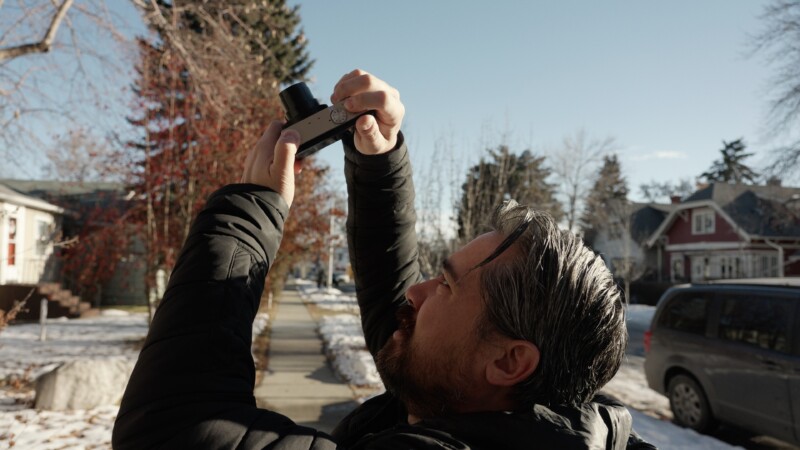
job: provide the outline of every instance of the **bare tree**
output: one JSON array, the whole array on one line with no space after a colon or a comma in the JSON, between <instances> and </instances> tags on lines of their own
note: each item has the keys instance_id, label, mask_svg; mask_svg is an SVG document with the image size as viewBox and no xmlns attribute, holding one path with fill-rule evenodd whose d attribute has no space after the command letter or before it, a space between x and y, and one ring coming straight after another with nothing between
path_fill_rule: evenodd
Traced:
<instances>
[{"instance_id":1,"label":"bare tree","mask_svg":"<svg viewBox=\"0 0 800 450\"><path fill-rule=\"evenodd\" d=\"M73 0L65 0L59 5L58 5L52 15L49 25L46 30L43 38L37 42L32 42L13 45L5 47L0 47L0 63L15 58L36 53L46 53L50 51L53 42L60 26L65 17L67 12L73 4ZM0 0L0 10L4 2Z\"/></svg>"},{"instance_id":2,"label":"bare tree","mask_svg":"<svg viewBox=\"0 0 800 450\"><path fill-rule=\"evenodd\" d=\"M676 196L680 198L685 198L695 192L696 187L690 178L684 178L674 182L670 181L660 182L653 180L647 183L644 183L639 186L640 194L649 202L666 201L670 201L672 197Z\"/></svg>"},{"instance_id":3,"label":"bare tree","mask_svg":"<svg viewBox=\"0 0 800 450\"><path fill-rule=\"evenodd\" d=\"M640 242L635 242L632 228L635 209L635 204L626 199L616 199L608 203L607 213L601 218L607 224L604 228L608 240L604 249L611 258L612 271L616 277L622 280L626 300L630 302L630 284L642 276L646 269L643 258L640 254Z\"/></svg>"},{"instance_id":4,"label":"bare tree","mask_svg":"<svg viewBox=\"0 0 800 450\"><path fill-rule=\"evenodd\" d=\"M50 178L63 181L85 182L106 180L118 177L116 163L110 158L112 154L107 143L99 137L92 136L90 132L84 129L75 129L57 139L55 145L46 152L49 163L45 171Z\"/></svg>"},{"instance_id":5,"label":"bare tree","mask_svg":"<svg viewBox=\"0 0 800 450\"><path fill-rule=\"evenodd\" d=\"M753 38L753 54L765 55L768 63L777 69L771 81L772 89L776 95L770 99L771 107L767 122L771 123L772 134L777 135L797 130L797 121L800 116L800 48L797 44L800 40L800 0L774 0L765 7L761 16L765 28ZM797 174L800 167L800 140L793 139L790 144L778 148L773 151L774 160L769 169L770 173L784 176L788 173Z\"/></svg>"},{"instance_id":6,"label":"bare tree","mask_svg":"<svg viewBox=\"0 0 800 450\"><path fill-rule=\"evenodd\" d=\"M455 154L452 136L443 136L436 139L430 162L424 165L428 170L420 170L415 182L418 186L417 193L417 230L419 261L421 270L425 277L434 275L441 269L443 261L455 250L455 224L453 220L456 214L453 199L458 198L459 188L458 182L462 173L461 162Z\"/></svg>"},{"instance_id":7,"label":"bare tree","mask_svg":"<svg viewBox=\"0 0 800 450\"><path fill-rule=\"evenodd\" d=\"M617 146L614 138L608 137L601 139L591 138L583 128L571 135L565 136L559 149L551 154L552 171L556 178L561 195L565 198L564 206L564 215L568 229L573 231L578 222L583 203L592 184L591 174L603 155L614 152Z\"/></svg>"},{"instance_id":8,"label":"bare tree","mask_svg":"<svg viewBox=\"0 0 800 450\"><path fill-rule=\"evenodd\" d=\"M105 1L99 0L61 0L48 2L25 0L16 0L12 6L0 0L0 115L0 154L14 169L15 176L31 167L42 164L45 155L43 150L51 146L50 134L54 129L88 127L98 129L105 127L105 131L118 129L121 121L108 112L125 92L119 85L120 74L130 67L118 45L126 46L129 41L120 30L125 28L128 18L122 17L109 10Z\"/></svg>"}]
</instances>

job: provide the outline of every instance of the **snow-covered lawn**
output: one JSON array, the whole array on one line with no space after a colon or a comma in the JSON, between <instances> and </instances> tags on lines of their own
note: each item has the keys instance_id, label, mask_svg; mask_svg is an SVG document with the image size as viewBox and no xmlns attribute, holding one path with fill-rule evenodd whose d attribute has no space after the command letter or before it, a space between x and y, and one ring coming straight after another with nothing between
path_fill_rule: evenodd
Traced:
<instances>
[{"instance_id":1,"label":"snow-covered lawn","mask_svg":"<svg viewBox=\"0 0 800 450\"><path fill-rule=\"evenodd\" d=\"M29 449L111 449L111 431L118 409L118 405L101 406L89 410L59 411L38 411L32 408L34 394L32 382L36 376L52 369L62 363L78 359L93 359L110 357L134 360L138 357L139 345L147 332L147 314L132 314L116 310L105 310L100 317L73 320L61 319L49 320L47 326L47 341L39 342L40 324L22 324L9 326L0 333L0 448ZM259 313L254 323L254 336L260 334L268 325L268 315Z\"/></svg>"},{"instance_id":2,"label":"snow-covered lawn","mask_svg":"<svg viewBox=\"0 0 800 450\"><path fill-rule=\"evenodd\" d=\"M735 448L716 439L676 426L668 421L672 418L667 398L647 387L642 366L645 358L628 355L617 375L604 389L605 393L610 394L629 406L636 431L646 440L663 449L708 450L719 450ZM322 309L337 312L353 309L354 314L339 314L321 317L320 332L334 367L345 380L352 384L380 387L381 383L370 354L366 351L355 297L334 289L317 289L314 285L303 284L296 286L304 299ZM643 305L630 305L627 318L629 325L639 329L648 329L655 307Z\"/></svg>"},{"instance_id":3,"label":"snow-covered lawn","mask_svg":"<svg viewBox=\"0 0 800 450\"><path fill-rule=\"evenodd\" d=\"M99 317L77 320L57 319L49 320L47 326L47 341L39 341L40 324L22 324L8 326L0 335L0 380L4 380L6 384L0 388L0 446L28 449L81 449L110 448L111 431L119 406L111 405L91 409L61 412L55 411L38 411L32 408L34 392L31 382L40 374L55 368L58 364L76 359L114 357L135 360L138 354L137 348L147 331L147 314L130 314L123 311L107 310Z\"/></svg>"}]
</instances>

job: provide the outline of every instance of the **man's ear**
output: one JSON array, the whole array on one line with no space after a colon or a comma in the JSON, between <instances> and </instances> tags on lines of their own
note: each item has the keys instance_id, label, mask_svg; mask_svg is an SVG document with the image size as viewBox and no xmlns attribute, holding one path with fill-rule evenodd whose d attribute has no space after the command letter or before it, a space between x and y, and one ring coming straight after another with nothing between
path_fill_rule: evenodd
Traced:
<instances>
[{"instance_id":1,"label":"man's ear","mask_svg":"<svg viewBox=\"0 0 800 450\"><path fill-rule=\"evenodd\" d=\"M486 377L488 382L493 385L502 386L513 386L525 380L535 371L538 366L540 358L540 352L537 346L530 342L525 340L509 340L503 345L504 351L486 366Z\"/></svg>"}]
</instances>

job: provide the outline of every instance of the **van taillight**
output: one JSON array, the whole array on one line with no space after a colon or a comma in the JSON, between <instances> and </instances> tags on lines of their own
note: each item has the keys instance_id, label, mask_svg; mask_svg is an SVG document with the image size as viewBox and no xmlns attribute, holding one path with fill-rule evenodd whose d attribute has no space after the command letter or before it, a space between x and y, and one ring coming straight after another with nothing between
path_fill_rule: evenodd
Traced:
<instances>
[{"instance_id":1,"label":"van taillight","mask_svg":"<svg viewBox=\"0 0 800 450\"><path fill-rule=\"evenodd\" d=\"M644 334L644 347L645 353L649 353L651 345L652 334L652 330L647 330Z\"/></svg>"}]
</instances>

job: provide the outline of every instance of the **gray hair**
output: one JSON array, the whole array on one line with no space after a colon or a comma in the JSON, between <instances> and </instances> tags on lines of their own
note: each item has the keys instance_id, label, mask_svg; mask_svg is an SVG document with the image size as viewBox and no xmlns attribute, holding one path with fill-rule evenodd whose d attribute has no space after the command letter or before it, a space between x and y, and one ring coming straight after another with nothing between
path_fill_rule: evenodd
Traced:
<instances>
[{"instance_id":1,"label":"gray hair","mask_svg":"<svg viewBox=\"0 0 800 450\"><path fill-rule=\"evenodd\" d=\"M513 243L511 262L485 266L481 276L481 293L486 305L481 328L481 332L496 331L514 339L524 339L536 345L540 352L539 365L530 377L514 387L519 408L528 409L535 405L578 404L587 401L614 376L621 364L627 341L624 299L602 259L584 245L582 241L570 231L560 230L549 214L521 206L512 200L506 202L496 210L491 223L493 229L507 238L498 250Z\"/></svg>"}]
</instances>

